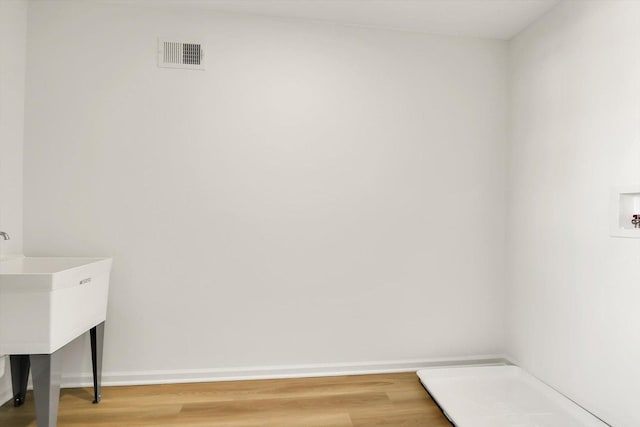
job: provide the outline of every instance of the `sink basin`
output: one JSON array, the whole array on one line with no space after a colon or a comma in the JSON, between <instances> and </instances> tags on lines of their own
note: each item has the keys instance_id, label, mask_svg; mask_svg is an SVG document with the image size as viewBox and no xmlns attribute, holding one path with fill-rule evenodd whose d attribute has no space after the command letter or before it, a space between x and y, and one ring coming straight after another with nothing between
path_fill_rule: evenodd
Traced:
<instances>
[{"instance_id":1,"label":"sink basin","mask_svg":"<svg viewBox=\"0 0 640 427\"><path fill-rule=\"evenodd\" d=\"M23 257L0 261L0 354L51 354L75 338L106 319L106 313L109 279L112 260L107 258Z\"/></svg>"}]
</instances>

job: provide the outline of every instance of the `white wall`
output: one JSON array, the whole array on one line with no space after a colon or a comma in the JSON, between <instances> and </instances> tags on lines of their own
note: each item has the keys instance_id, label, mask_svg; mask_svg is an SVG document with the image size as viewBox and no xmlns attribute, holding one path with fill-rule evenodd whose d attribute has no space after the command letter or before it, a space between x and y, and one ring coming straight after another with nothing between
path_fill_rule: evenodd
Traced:
<instances>
[{"instance_id":1,"label":"white wall","mask_svg":"<svg viewBox=\"0 0 640 427\"><path fill-rule=\"evenodd\" d=\"M90 3L36 2L30 8L25 143L25 248L28 255L112 255L115 259L106 339L105 374L133 378L142 372L199 369L442 358L501 353L503 332L506 104L506 43L502 42L355 28L194 10ZM156 68L156 37L202 40L208 53L206 72ZM80 343L72 350L78 359L82 349ZM79 366L69 362L69 374Z\"/></svg>"},{"instance_id":2,"label":"white wall","mask_svg":"<svg viewBox=\"0 0 640 427\"><path fill-rule=\"evenodd\" d=\"M640 425L637 399L640 394L640 311L637 306L640 299L640 240L609 238L609 190L615 185L640 183L640 3L633 1L563 2L510 43L512 138L510 159L509 244L508 344L509 352L527 369L617 427Z\"/></svg>"},{"instance_id":3,"label":"white wall","mask_svg":"<svg viewBox=\"0 0 640 427\"><path fill-rule=\"evenodd\" d=\"M27 13L28 5L26 1L2 0L0 4L0 230L9 233L12 239L8 241L0 240L0 259L22 253L22 193L23 189L22 172L22 158L24 115L24 92L26 57ZM11 395L11 389L8 363L6 363L6 358L0 355L0 402L5 402Z\"/></svg>"},{"instance_id":4,"label":"white wall","mask_svg":"<svg viewBox=\"0 0 640 427\"><path fill-rule=\"evenodd\" d=\"M0 230L10 234L12 240L0 242L0 258L22 253L22 153L24 118L24 100L27 28L27 10L28 4L26 0L2 0L0 4Z\"/></svg>"}]
</instances>

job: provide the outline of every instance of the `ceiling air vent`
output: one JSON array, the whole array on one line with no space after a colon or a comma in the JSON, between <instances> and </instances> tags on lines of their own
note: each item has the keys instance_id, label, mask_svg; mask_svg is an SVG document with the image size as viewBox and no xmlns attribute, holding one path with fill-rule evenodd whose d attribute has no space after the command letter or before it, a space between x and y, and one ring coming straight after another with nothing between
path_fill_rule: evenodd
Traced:
<instances>
[{"instance_id":1,"label":"ceiling air vent","mask_svg":"<svg viewBox=\"0 0 640 427\"><path fill-rule=\"evenodd\" d=\"M192 42L178 42L159 39L158 44L158 66L165 68L176 68L187 69L204 70L204 53L201 44Z\"/></svg>"}]
</instances>

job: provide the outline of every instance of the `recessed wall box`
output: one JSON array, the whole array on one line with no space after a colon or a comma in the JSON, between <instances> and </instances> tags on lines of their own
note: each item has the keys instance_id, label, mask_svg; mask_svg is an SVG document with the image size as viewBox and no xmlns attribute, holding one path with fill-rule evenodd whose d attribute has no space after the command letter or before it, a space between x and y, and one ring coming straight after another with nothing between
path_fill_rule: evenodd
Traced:
<instances>
[{"instance_id":1,"label":"recessed wall box","mask_svg":"<svg viewBox=\"0 0 640 427\"><path fill-rule=\"evenodd\" d=\"M610 233L612 237L640 238L640 225L634 219L634 215L640 215L640 184L634 185L616 187L612 189L611 196Z\"/></svg>"}]
</instances>

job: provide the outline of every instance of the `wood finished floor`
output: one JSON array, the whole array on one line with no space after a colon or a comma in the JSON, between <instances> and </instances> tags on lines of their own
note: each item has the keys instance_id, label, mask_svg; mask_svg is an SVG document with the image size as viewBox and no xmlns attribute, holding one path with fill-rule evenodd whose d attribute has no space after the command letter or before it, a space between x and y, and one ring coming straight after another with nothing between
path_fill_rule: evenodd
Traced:
<instances>
[{"instance_id":1,"label":"wood finished floor","mask_svg":"<svg viewBox=\"0 0 640 427\"><path fill-rule=\"evenodd\" d=\"M102 403L92 405L92 388L63 389L61 393L58 427L121 426L248 426L308 427L315 426L337 427L348 426L411 426L450 427L451 425L421 386L415 373L390 374L297 379L183 384L117 387L104 387ZM26 404L20 408L13 408L11 401L0 408L0 427L36 427L32 392L28 393Z\"/></svg>"}]
</instances>

